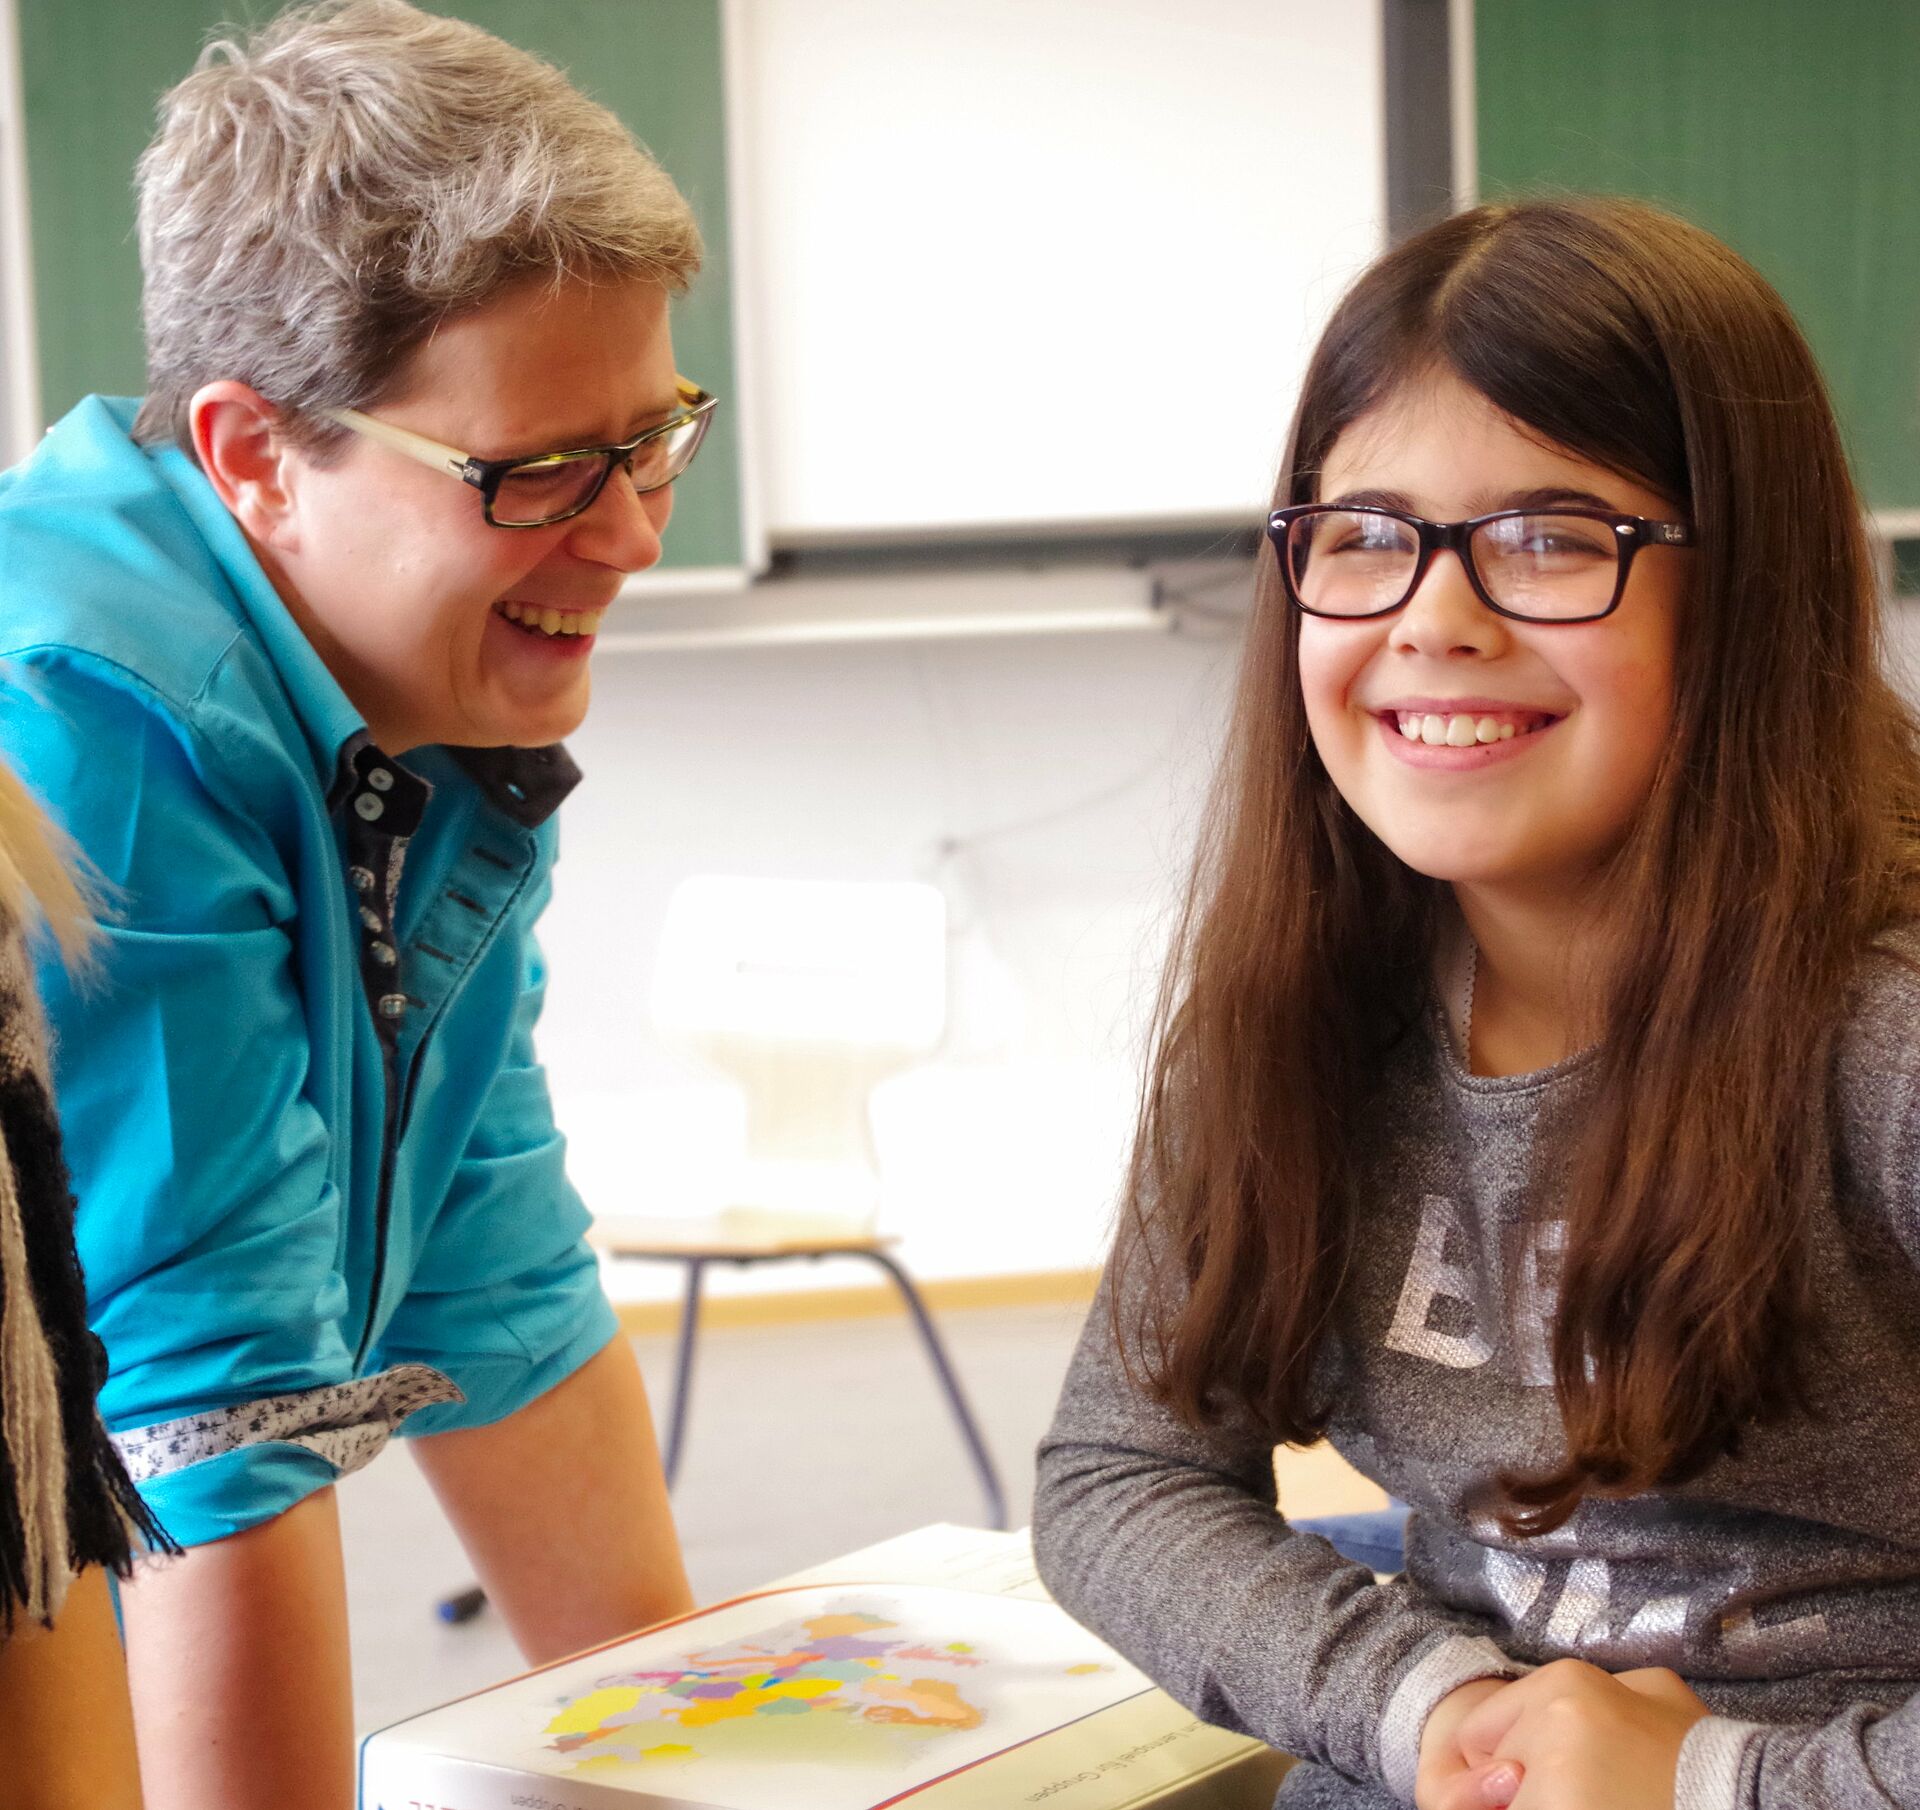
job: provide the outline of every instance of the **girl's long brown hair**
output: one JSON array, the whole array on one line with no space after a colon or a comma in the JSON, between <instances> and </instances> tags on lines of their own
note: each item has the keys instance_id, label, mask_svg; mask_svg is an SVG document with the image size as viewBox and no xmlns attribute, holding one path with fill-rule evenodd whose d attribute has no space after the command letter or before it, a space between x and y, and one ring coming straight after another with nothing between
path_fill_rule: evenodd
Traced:
<instances>
[{"instance_id":1,"label":"girl's long brown hair","mask_svg":"<svg viewBox=\"0 0 1920 1810\"><path fill-rule=\"evenodd\" d=\"M1370 266L1333 316L1307 372L1277 492L1281 504L1313 500L1319 467L1344 428L1411 378L1446 369L1534 433L1672 498L1696 529L1678 635L1673 732L1650 798L1606 879L1610 949L1579 1123L1562 1126L1550 1173L1569 1225L1553 1351L1566 1458L1547 1474L1503 1478L1502 1520L1519 1534L1552 1530L1591 1492L1617 1496L1688 1478L1735 1444L1743 1424L1787 1412L1799 1397L1794 1349L1809 1320L1806 1210L1832 1176L1826 1077L1846 992L1875 934L1920 905L1920 745L1912 717L1881 674L1875 577L1842 444L1814 359L1776 292L1725 245L1680 220L1632 202L1578 200L1485 206L1443 221ZM1116 1330L1150 1392L1195 1424L1245 1414L1285 1443L1319 1438L1330 1414L1314 1376L1351 1265L1365 1258L1358 1163L1381 1106L1367 1102L1382 1056L1423 1008L1447 890L1402 865L1347 809L1313 750L1299 688L1295 620L1267 550L1223 766L1163 990L1123 1218Z\"/></svg>"}]
</instances>

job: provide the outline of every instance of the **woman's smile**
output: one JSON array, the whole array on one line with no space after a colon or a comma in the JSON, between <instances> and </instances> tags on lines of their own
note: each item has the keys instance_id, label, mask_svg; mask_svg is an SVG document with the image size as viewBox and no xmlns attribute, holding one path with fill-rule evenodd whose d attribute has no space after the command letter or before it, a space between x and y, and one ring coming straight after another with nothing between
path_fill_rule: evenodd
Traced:
<instances>
[{"instance_id":1,"label":"woman's smile","mask_svg":"<svg viewBox=\"0 0 1920 1810\"><path fill-rule=\"evenodd\" d=\"M588 607L560 607L508 599L495 606L495 612L532 639L570 641L589 646L606 613L607 605Z\"/></svg>"}]
</instances>

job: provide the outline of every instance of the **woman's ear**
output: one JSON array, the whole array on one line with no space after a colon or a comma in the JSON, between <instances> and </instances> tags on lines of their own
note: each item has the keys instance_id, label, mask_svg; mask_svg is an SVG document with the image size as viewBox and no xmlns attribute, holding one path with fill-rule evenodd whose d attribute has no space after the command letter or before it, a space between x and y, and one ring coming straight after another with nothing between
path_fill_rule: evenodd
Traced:
<instances>
[{"instance_id":1,"label":"woman's ear","mask_svg":"<svg viewBox=\"0 0 1920 1810\"><path fill-rule=\"evenodd\" d=\"M226 507L253 542L284 553L297 551L297 526L291 465L299 456L282 431L279 410L250 386L233 380L220 380L201 387L189 401L189 420L194 450L203 471Z\"/></svg>"}]
</instances>

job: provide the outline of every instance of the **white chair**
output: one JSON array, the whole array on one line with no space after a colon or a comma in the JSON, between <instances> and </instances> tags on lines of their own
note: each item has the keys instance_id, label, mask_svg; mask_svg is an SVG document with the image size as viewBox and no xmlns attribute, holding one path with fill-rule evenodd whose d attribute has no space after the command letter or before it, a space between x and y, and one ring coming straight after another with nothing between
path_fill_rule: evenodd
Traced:
<instances>
[{"instance_id":1,"label":"white chair","mask_svg":"<svg viewBox=\"0 0 1920 1810\"><path fill-rule=\"evenodd\" d=\"M876 1264L897 1288L925 1346L987 1500L989 1525L1005 1526L1004 1491L919 1290L876 1230L882 1186L872 1127L871 1098L878 1083L932 1054L942 1039L946 1015L946 910L938 889L917 883L851 883L700 876L683 882L671 900L657 956L652 1002L655 1027L666 1044L719 1070L743 1091L746 1109L745 1143L722 1192L723 1210L698 1221L639 1218L600 1221L595 1240L616 1259L681 1262L687 1270L663 1463L671 1486L683 1452L703 1279L707 1267L853 1256Z\"/></svg>"}]
</instances>

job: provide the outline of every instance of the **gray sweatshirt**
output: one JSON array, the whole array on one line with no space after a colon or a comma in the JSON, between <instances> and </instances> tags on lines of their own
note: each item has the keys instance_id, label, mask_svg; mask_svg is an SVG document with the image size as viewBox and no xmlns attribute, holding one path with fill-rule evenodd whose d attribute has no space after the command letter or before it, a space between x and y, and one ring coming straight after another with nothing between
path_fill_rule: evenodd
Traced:
<instances>
[{"instance_id":1,"label":"gray sweatshirt","mask_svg":"<svg viewBox=\"0 0 1920 1810\"><path fill-rule=\"evenodd\" d=\"M1692 1482L1625 1501L1590 1500L1554 1535L1518 1541L1479 1511L1501 1470L1544 1466L1563 1450L1548 1357L1561 1227L1529 1186L1530 1150L1544 1109L1577 1103L1585 1062L1506 1079L1468 1076L1452 1056L1437 1017L1410 1035L1383 1070L1381 1137L1367 1174L1368 1223L1340 1337L1326 1355L1335 1406L1329 1439L1352 1463L1413 1508L1405 1574L1382 1583L1275 1510L1270 1444L1245 1428L1197 1434L1132 1390L1117 1360L1103 1283L1040 1454L1034 1537L1043 1577L1058 1600L1200 1715L1303 1757L1280 1801L1348 1810L1411 1801L1420 1735L1432 1705L1461 1683L1569 1655L1610 1670L1671 1666L1715 1711L1688 1735L1676 1790L1677 1810L1920 1810L1920 974L1883 952L1865 962L1829 1085L1835 1135L1833 1186L1814 1207L1811 1251L1820 1331L1808 1364L1812 1414L1758 1430Z\"/></svg>"}]
</instances>

